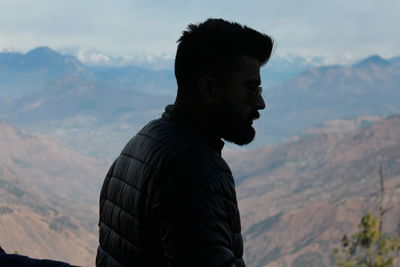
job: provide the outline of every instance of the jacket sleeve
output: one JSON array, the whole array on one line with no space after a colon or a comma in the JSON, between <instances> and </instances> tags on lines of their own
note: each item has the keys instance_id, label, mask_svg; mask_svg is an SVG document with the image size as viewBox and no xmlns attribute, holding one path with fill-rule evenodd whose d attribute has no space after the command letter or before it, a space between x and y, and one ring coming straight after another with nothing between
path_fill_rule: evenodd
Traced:
<instances>
[{"instance_id":1,"label":"jacket sleeve","mask_svg":"<svg viewBox=\"0 0 400 267\"><path fill-rule=\"evenodd\" d=\"M77 266L68 264L68 263L57 261L45 259L37 259L31 258L27 256L15 254L0 254L0 266L15 267L79 267Z\"/></svg>"},{"instance_id":2,"label":"jacket sleeve","mask_svg":"<svg viewBox=\"0 0 400 267\"><path fill-rule=\"evenodd\" d=\"M164 255L169 267L203 266L236 267L236 257L232 250L232 231L230 225L231 214L229 214L229 206L231 201L222 194L215 180L219 179L218 171L211 168L204 160L200 160L193 154L187 153L174 162L167 176L162 179L157 188L152 206L158 226Z\"/></svg>"}]
</instances>

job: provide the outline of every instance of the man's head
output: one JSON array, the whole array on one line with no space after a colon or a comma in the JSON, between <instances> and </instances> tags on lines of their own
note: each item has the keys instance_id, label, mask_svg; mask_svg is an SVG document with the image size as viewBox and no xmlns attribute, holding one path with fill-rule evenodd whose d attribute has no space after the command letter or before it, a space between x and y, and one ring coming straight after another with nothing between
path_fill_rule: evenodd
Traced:
<instances>
[{"instance_id":1,"label":"man's head","mask_svg":"<svg viewBox=\"0 0 400 267\"><path fill-rule=\"evenodd\" d=\"M249 143L254 139L255 131L251 125L253 120L259 117L258 110L265 108L265 103L258 91L261 83L260 74L260 67L268 61L272 51L273 43L270 37L245 26L220 19L209 19L203 23L196 25L191 24L178 41L179 43L175 60L175 74L178 86L178 98L180 103L191 101L197 108L201 107L203 112L207 114L211 130L220 137L240 145Z\"/></svg>"}]
</instances>

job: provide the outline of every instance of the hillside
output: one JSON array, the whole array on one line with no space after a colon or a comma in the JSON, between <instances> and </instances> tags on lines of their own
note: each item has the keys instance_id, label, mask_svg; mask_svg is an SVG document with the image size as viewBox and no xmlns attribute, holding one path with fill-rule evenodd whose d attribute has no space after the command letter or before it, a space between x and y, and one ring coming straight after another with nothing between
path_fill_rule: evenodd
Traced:
<instances>
[{"instance_id":1,"label":"hillside","mask_svg":"<svg viewBox=\"0 0 400 267\"><path fill-rule=\"evenodd\" d=\"M21 254L36 258L46 258L69 262L84 266L93 266L98 236L97 222L98 218L98 198L101 184L109 164L62 147L52 139L46 136L35 134L0 119L0 245L8 252L12 253L16 251Z\"/></svg>"},{"instance_id":2,"label":"hillside","mask_svg":"<svg viewBox=\"0 0 400 267\"><path fill-rule=\"evenodd\" d=\"M388 190L387 198L384 204L394 207L386 220L396 223L396 213L400 211L400 206L396 205L400 197L400 114L385 119L355 120L346 124L354 126L346 130L328 129L334 125L344 125L343 121L327 123L323 132L324 125L319 125L319 131L313 129L282 144L239 153L227 153L226 157L237 178L239 203L241 211L247 263L251 266L323 266L322 262L327 262L331 249L338 244L343 234L355 232L359 217L366 211L376 212L379 183L378 168L382 165ZM385 229L390 231L394 228L393 224L387 224Z\"/></svg>"},{"instance_id":3,"label":"hillside","mask_svg":"<svg viewBox=\"0 0 400 267\"><path fill-rule=\"evenodd\" d=\"M4 121L0 120L0 167L10 173L22 178L26 183L36 187L44 193L50 195L60 196L75 201L81 201L87 203L97 204L97 199L100 189L100 185L103 179L109 163L92 158L71 150L64 148L51 138L42 135L34 134Z\"/></svg>"},{"instance_id":4,"label":"hillside","mask_svg":"<svg viewBox=\"0 0 400 267\"><path fill-rule=\"evenodd\" d=\"M399 200L400 182L400 114L386 118L368 116L350 120L331 121L311 127L301 135L297 136L282 144L237 152L225 151L225 158L231 166L236 180L245 242L246 260L249 266L323 266L322 261L327 262L330 251L339 241L343 234L354 232L359 217L366 211L376 211L379 165L383 167L388 190L386 205L394 206L387 220L393 223L396 212L400 210L395 204ZM99 162L61 147L46 137L33 134L2 121L0 129L0 165L1 170L0 185L0 233L1 245L8 251L14 251L31 256L57 259L92 266L97 240L97 207L98 189L109 163L98 169L94 167ZM389 224L384 227L389 231L395 226ZM102 174L90 174L94 169ZM68 172L62 172L64 166Z\"/></svg>"},{"instance_id":5,"label":"hillside","mask_svg":"<svg viewBox=\"0 0 400 267\"><path fill-rule=\"evenodd\" d=\"M0 245L9 253L17 253L35 258L43 258L63 261L82 266L93 266L95 252L97 245L97 227L96 223L97 217L97 206L83 205L76 206L69 201L60 197L50 197L42 193L34 187L27 184L20 178L0 167Z\"/></svg>"}]
</instances>

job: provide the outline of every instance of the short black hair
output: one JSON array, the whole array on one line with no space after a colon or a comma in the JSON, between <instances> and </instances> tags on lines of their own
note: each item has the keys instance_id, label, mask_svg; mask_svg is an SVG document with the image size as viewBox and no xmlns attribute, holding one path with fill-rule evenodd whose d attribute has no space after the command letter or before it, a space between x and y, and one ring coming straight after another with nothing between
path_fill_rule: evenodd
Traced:
<instances>
[{"instance_id":1,"label":"short black hair","mask_svg":"<svg viewBox=\"0 0 400 267\"><path fill-rule=\"evenodd\" d=\"M238 60L240 56L249 56L258 60L262 66L269 60L273 47L273 40L268 36L246 26L220 19L215 19L211 18L200 24L190 24L179 39L177 51L175 59L175 75L179 89L192 86L196 83L198 79L205 75L225 75L231 73L236 70L239 66Z\"/></svg>"}]
</instances>

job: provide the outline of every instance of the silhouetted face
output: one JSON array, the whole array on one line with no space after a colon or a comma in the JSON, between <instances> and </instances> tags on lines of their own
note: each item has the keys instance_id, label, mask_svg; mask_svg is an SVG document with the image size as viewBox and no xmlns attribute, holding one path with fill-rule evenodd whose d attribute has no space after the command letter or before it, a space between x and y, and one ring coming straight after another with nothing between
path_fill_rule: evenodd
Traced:
<instances>
[{"instance_id":1,"label":"silhouetted face","mask_svg":"<svg viewBox=\"0 0 400 267\"><path fill-rule=\"evenodd\" d=\"M265 104L261 95L257 93L258 89L261 84L260 73L260 64L256 59L245 56L239 58L240 69L233 74L231 78L223 80L220 85L221 89L221 93L219 101L214 111L216 122L223 139L239 145L244 145L249 143L255 138L255 130L252 126L254 120L260 117L258 110L265 109Z\"/></svg>"}]
</instances>

